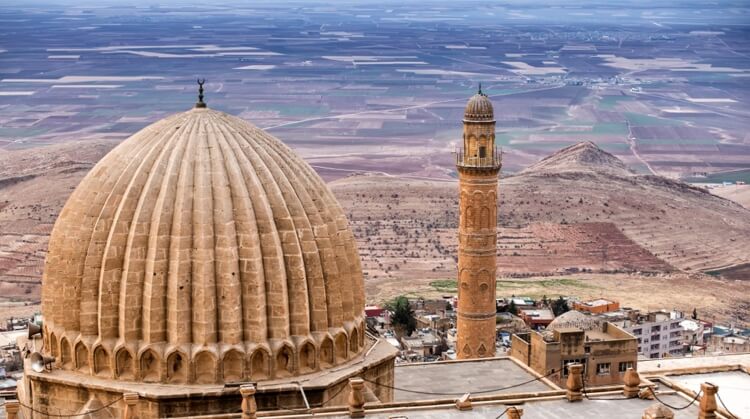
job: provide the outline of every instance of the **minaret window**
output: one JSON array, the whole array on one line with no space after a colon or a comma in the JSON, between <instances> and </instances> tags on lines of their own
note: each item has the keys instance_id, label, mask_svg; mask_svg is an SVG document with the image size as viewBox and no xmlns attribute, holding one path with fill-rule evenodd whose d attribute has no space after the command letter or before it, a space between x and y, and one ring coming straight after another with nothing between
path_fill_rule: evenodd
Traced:
<instances>
[{"instance_id":1,"label":"minaret window","mask_svg":"<svg viewBox=\"0 0 750 419\"><path fill-rule=\"evenodd\" d=\"M480 146L479 149L479 157L481 158L485 158L486 156L486 147L484 146Z\"/></svg>"}]
</instances>

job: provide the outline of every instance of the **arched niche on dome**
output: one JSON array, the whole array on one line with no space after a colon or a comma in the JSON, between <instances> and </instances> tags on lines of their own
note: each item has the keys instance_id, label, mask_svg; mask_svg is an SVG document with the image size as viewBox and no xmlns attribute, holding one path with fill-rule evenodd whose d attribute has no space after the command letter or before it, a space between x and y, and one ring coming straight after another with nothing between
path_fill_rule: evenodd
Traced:
<instances>
[{"instance_id":1,"label":"arched niche on dome","mask_svg":"<svg viewBox=\"0 0 750 419\"><path fill-rule=\"evenodd\" d=\"M291 376L294 372L294 354L292 348L288 345L282 345L279 349L275 357L275 370L274 370L276 378L282 377L286 377Z\"/></svg>"},{"instance_id":2,"label":"arched niche on dome","mask_svg":"<svg viewBox=\"0 0 750 419\"><path fill-rule=\"evenodd\" d=\"M229 350L224 356L222 363L222 373L224 382L234 382L241 381L243 378L244 365L243 356L238 350Z\"/></svg>"},{"instance_id":3,"label":"arched niche on dome","mask_svg":"<svg viewBox=\"0 0 750 419\"><path fill-rule=\"evenodd\" d=\"M335 362L334 353L334 349L333 340L329 337L325 337L322 341L320 345L319 356L321 367L327 367L332 366Z\"/></svg>"},{"instance_id":4,"label":"arched niche on dome","mask_svg":"<svg viewBox=\"0 0 750 419\"><path fill-rule=\"evenodd\" d=\"M89 371L89 351L86 345L82 342L78 342L75 347L75 368L80 371L85 372Z\"/></svg>"},{"instance_id":5,"label":"arched niche on dome","mask_svg":"<svg viewBox=\"0 0 750 419\"><path fill-rule=\"evenodd\" d=\"M358 350L359 346L359 336L358 329L359 328L355 327L350 334L349 339L349 350L351 354L356 354Z\"/></svg>"},{"instance_id":6,"label":"arched niche on dome","mask_svg":"<svg viewBox=\"0 0 750 419\"><path fill-rule=\"evenodd\" d=\"M249 365L250 369L249 378L252 380L262 380L270 378L270 355L264 349L258 348L251 354Z\"/></svg>"},{"instance_id":7,"label":"arched niche on dome","mask_svg":"<svg viewBox=\"0 0 750 419\"><path fill-rule=\"evenodd\" d=\"M131 353L126 348L121 348L116 354L115 360L116 372L117 377L121 379L127 380L131 380L135 378L135 372L133 361L133 357Z\"/></svg>"},{"instance_id":8,"label":"arched niche on dome","mask_svg":"<svg viewBox=\"0 0 750 419\"><path fill-rule=\"evenodd\" d=\"M316 353L314 345L308 341L303 344L300 348L299 353L299 373L307 373L315 371L316 367Z\"/></svg>"},{"instance_id":9,"label":"arched niche on dome","mask_svg":"<svg viewBox=\"0 0 750 419\"><path fill-rule=\"evenodd\" d=\"M217 370L216 359L212 353L203 350L196 355L193 362L195 375L195 383L200 384L211 384L216 382Z\"/></svg>"},{"instance_id":10,"label":"arched niche on dome","mask_svg":"<svg viewBox=\"0 0 750 419\"><path fill-rule=\"evenodd\" d=\"M68 370L73 369L73 360L71 347L69 342L67 338L63 337L60 343L60 358L61 364L63 368Z\"/></svg>"},{"instance_id":11,"label":"arched niche on dome","mask_svg":"<svg viewBox=\"0 0 750 419\"><path fill-rule=\"evenodd\" d=\"M363 348L365 344L365 325L363 320L360 324L359 333L359 344L360 348Z\"/></svg>"},{"instance_id":12,"label":"arched niche on dome","mask_svg":"<svg viewBox=\"0 0 750 419\"><path fill-rule=\"evenodd\" d=\"M175 351L167 356L167 383L177 383L179 384L187 382L188 374L188 365L187 356L183 353L179 351Z\"/></svg>"},{"instance_id":13,"label":"arched niche on dome","mask_svg":"<svg viewBox=\"0 0 750 419\"><path fill-rule=\"evenodd\" d=\"M59 351L58 343L55 335L53 331L52 333L49 334L49 341L50 353L53 357L57 357L56 358L60 356Z\"/></svg>"},{"instance_id":14,"label":"arched niche on dome","mask_svg":"<svg viewBox=\"0 0 750 419\"><path fill-rule=\"evenodd\" d=\"M345 332L341 332L336 335L334 344L335 346L335 354L337 363L343 362L347 357L347 338Z\"/></svg>"},{"instance_id":15,"label":"arched niche on dome","mask_svg":"<svg viewBox=\"0 0 750 419\"><path fill-rule=\"evenodd\" d=\"M100 376L107 377L111 376L111 370L109 353L100 345L94 349L93 355L94 369L94 374Z\"/></svg>"},{"instance_id":16,"label":"arched niche on dome","mask_svg":"<svg viewBox=\"0 0 750 419\"><path fill-rule=\"evenodd\" d=\"M140 361L140 371L141 379L145 382L159 382L160 378L159 375L159 358L157 354L152 350L148 349L141 354Z\"/></svg>"}]
</instances>

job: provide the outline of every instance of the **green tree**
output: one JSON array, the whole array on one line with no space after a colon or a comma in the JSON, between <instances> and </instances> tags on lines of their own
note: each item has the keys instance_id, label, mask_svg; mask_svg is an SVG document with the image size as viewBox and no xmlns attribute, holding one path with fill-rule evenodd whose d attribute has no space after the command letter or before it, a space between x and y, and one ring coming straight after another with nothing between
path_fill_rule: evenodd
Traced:
<instances>
[{"instance_id":1,"label":"green tree","mask_svg":"<svg viewBox=\"0 0 750 419\"><path fill-rule=\"evenodd\" d=\"M550 303L550 302L546 295L543 295L542 300L542 307L549 307Z\"/></svg>"},{"instance_id":2,"label":"green tree","mask_svg":"<svg viewBox=\"0 0 750 419\"><path fill-rule=\"evenodd\" d=\"M511 301L508 307L508 312L514 315L517 315L518 313L518 309L514 301L514 300L511 299Z\"/></svg>"},{"instance_id":3,"label":"green tree","mask_svg":"<svg viewBox=\"0 0 750 419\"><path fill-rule=\"evenodd\" d=\"M692 315L692 319L697 320L698 318L697 309L695 308L694 307Z\"/></svg>"},{"instance_id":4,"label":"green tree","mask_svg":"<svg viewBox=\"0 0 750 419\"><path fill-rule=\"evenodd\" d=\"M392 313L391 318L391 324L396 332L401 335L410 336L416 329L416 318L414 313L409 304L408 299L404 296L400 296L386 304L386 308Z\"/></svg>"},{"instance_id":5,"label":"green tree","mask_svg":"<svg viewBox=\"0 0 750 419\"><path fill-rule=\"evenodd\" d=\"M570 311L570 309L566 300L561 296L556 300L551 303L551 308L556 317L566 312Z\"/></svg>"}]
</instances>

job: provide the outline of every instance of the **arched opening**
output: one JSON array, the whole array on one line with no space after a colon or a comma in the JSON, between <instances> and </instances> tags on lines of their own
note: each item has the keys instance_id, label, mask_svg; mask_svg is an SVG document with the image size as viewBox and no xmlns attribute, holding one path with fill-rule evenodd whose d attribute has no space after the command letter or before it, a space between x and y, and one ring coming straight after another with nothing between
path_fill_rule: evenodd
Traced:
<instances>
[{"instance_id":1,"label":"arched opening","mask_svg":"<svg viewBox=\"0 0 750 419\"><path fill-rule=\"evenodd\" d=\"M349 339L349 350L353 355L357 353L358 349L358 340L359 340L358 336L358 332L357 328L354 328L351 333Z\"/></svg>"},{"instance_id":2,"label":"arched opening","mask_svg":"<svg viewBox=\"0 0 750 419\"><path fill-rule=\"evenodd\" d=\"M253 354L251 358L250 365L250 380L261 380L269 378L270 375L269 370L269 362L270 356L263 350L258 348Z\"/></svg>"},{"instance_id":3,"label":"arched opening","mask_svg":"<svg viewBox=\"0 0 750 419\"><path fill-rule=\"evenodd\" d=\"M134 372L133 359L132 355L128 350L124 348L117 352L116 359L116 369L117 375L120 379L131 380L135 378Z\"/></svg>"},{"instance_id":4,"label":"arched opening","mask_svg":"<svg viewBox=\"0 0 750 419\"><path fill-rule=\"evenodd\" d=\"M328 367L334 365L334 352L333 343L332 339L326 337L322 342L320 348L320 362L322 367Z\"/></svg>"},{"instance_id":5,"label":"arched opening","mask_svg":"<svg viewBox=\"0 0 750 419\"><path fill-rule=\"evenodd\" d=\"M88 349L83 342L79 342L75 348L75 365L77 370L84 372L88 371L89 365L89 361L88 357L89 353Z\"/></svg>"},{"instance_id":6,"label":"arched opening","mask_svg":"<svg viewBox=\"0 0 750 419\"><path fill-rule=\"evenodd\" d=\"M276 360L275 377L286 377L292 375L294 370L293 359L293 353L291 349L287 346L283 346L279 351L276 356Z\"/></svg>"},{"instance_id":7,"label":"arched opening","mask_svg":"<svg viewBox=\"0 0 750 419\"><path fill-rule=\"evenodd\" d=\"M232 349L226 353L222 362L223 378L223 382L232 382L241 381L243 376L243 358L241 353Z\"/></svg>"},{"instance_id":8,"label":"arched opening","mask_svg":"<svg viewBox=\"0 0 750 419\"><path fill-rule=\"evenodd\" d=\"M94 350L94 374L102 376L107 377L111 375L111 371L109 355L103 347L99 346Z\"/></svg>"},{"instance_id":9,"label":"arched opening","mask_svg":"<svg viewBox=\"0 0 750 419\"><path fill-rule=\"evenodd\" d=\"M210 352L201 352L196 356L194 361L195 377L195 382L201 384L211 384L216 382L217 373L216 368L216 359Z\"/></svg>"},{"instance_id":10,"label":"arched opening","mask_svg":"<svg viewBox=\"0 0 750 419\"><path fill-rule=\"evenodd\" d=\"M347 346L346 335L343 333L339 333L335 339L335 344L336 362L339 363L345 360L347 356Z\"/></svg>"},{"instance_id":11,"label":"arched opening","mask_svg":"<svg viewBox=\"0 0 750 419\"><path fill-rule=\"evenodd\" d=\"M479 149L479 158L485 158L487 153L486 152L486 147L484 146L480 146Z\"/></svg>"},{"instance_id":12,"label":"arched opening","mask_svg":"<svg viewBox=\"0 0 750 419\"><path fill-rule=\"evenodd\" d=\"M299 355L299 359L300 373L308 373L314 371L316 366L315 353L315 349L311 342L306 342L300 349Z\"/></svg>"},{"instance_id":13,"label":"arched opening","mask_svg":"<svg viewBox=\"0 0 750 419\"><path fill-rule=\"evenodd\" d=\"M61 363L64 369L69 369L69 370L73 368L72 355L70 345L66 337L61 338L60 348L61 352L60 356L61 358Z\"/></svg>"},{"instance_id":14,"label":"arched opening","mask_svg":"<svg viewBox=\"0 0 750 419\"><path fill-rule=\"evenodd\" d=\"M155 353L151 350L146 350L141 356L140 368L142 380L146 382L159 382L159 376L158 359Z\"/></svg>"},{"instance_id":15,"label":"arched opening","mask_svg":"<svg viewBox=\"0 0 750 419\"><path fill-rule=\"evenodd\" d=\"M179 352L174 352L167 357L167 381L170 383L187 383L187 365L184 355Z\"/></svg>"},{"instance_id":16,"label":"arched opening","mask_svg":"<svg viewBox=\"0 0 750 419\"><path fill-rule=\"evenodd\" d=\"M59 357L60 355L58 349L58 344L55 336L54 333L49 334L49 338L50 352L53 357Z\"/></svg>"}]
</instances>

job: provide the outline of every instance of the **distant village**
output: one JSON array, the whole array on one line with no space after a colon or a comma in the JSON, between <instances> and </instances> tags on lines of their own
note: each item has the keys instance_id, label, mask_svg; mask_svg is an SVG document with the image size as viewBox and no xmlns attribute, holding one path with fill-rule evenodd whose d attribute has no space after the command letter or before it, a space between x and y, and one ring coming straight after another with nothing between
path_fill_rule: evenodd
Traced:
<instances>
[{"instance_id":1,"label":"distant village","mask_svg":"<svg viewBox=\"0 0 750 419\"><path fill-rule=\"evenodd\" d=\"M596 360L596 365L588 365L592 378L599 385L619 383L624 372L639 360L679 357L691 357L750 352L750 329L712 323L701 319L697 309L690 313L664 310L645 312L622 306L618 301L602 298L584 302L572 296L535 300L529 297L515 296L496 300L496 356L509 356L538 371L561 370L559 379L565 378L565 365L576 362L588 364L587 360ZM382 306L366 306L368 330L383 337L400 351L397 363L429 362L456 359L456 318L457 296L447 295L441 299L429 300L418 298L400 297ZM535 365L535 352L545 352L545 365ZM574 347L563 352L560 343L568 340Z\"/></svg>"}]
</instances>

